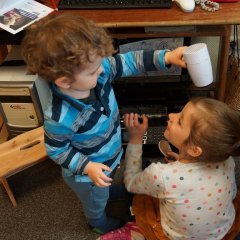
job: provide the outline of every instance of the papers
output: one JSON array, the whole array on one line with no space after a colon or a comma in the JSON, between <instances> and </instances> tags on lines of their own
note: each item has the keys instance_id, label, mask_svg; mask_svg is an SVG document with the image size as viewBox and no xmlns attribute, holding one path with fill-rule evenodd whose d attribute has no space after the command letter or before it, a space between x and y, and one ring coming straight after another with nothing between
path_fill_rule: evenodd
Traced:
<instances>
[{"instance_id":1,"label":"papers","mask_svg":"<svg viewBox=\"0 0 240 240\"><path fill-rule=\"evenodd\" d=\"M36 21L44 17L53 11L55 10L44 5L33 0L0 0L0 28L1 28L13 34L15 34L19 32Z\"/></svg>"}]
</instances>

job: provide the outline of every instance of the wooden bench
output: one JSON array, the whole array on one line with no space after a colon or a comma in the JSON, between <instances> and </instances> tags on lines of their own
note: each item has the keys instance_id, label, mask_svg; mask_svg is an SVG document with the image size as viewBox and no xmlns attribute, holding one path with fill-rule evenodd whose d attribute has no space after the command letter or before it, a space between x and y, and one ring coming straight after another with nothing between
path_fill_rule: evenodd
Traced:
<instances>
[{"instance_id":1,"label":"wooden bench","mask_svg":"<svg viewBox=\"0 0 240 240\"><path fill-rule=\"evenodd\" d=\"M7 181L7 177L15 174L27 168L39 163L44 160L48 158L45 150L44 143L44 132L43 127L40 127L21 134L7 141L0 144L0 181L3 185L13 205L13 206L17 207L17 203L12 191Z\"/></svg>"}]
</instances>

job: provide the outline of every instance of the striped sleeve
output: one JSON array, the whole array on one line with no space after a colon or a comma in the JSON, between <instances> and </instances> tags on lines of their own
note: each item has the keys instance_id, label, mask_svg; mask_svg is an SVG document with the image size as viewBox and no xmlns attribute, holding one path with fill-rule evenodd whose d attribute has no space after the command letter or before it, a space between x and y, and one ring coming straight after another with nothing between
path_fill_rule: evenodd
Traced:
<instances>
[{"instance_id":1,"label":"striped sleeve","mask_svg":"<svg viewBox=\"0 0 240 240\"><path fill-rule=\"evenodd\" d=\"M109 75L110 80L120 77L141 75L142 74L151 71L156 71L167 68L166 67L164 59L164 56L167 50L166 49L164 50L148 50L132 51L122 54L116 54L115 56L109 57L103 60L103 69L105 70L105 74Z\"/></svg>"},{"instance_id":2,"label":"striped sleeve","mask_svg":"<svg viewBox=\"0 0 240 240\"><path fill-rule=\"evenodd\" d=\"M55 122L51 121L45 121L44 125L45 133L44 138L45 136L45 147L48 155L55 163L68 170L74 174L82 174L86 165L90 162L87 156L83 154L77 149L72 146L71 141L72 143L72 138L74 134L71 129L69 129L60 125Z\"/></svg>"}]
</instances>

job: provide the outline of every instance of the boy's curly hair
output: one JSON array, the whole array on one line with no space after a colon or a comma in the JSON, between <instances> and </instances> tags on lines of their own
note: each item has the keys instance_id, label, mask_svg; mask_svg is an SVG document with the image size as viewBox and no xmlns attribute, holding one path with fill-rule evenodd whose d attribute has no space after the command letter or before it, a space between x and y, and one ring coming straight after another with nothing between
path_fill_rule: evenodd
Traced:
<instances>
[{"instance_id":1,"label":"boy's curly hair","mask_svg":"<svg viewBox=\"0 0 240 240\"><path fill-rule=\"evenodd\" d=\"M114 51L111 38L104 29L98 26L94 23L78 15L70 14L62 14L60 15L50 15L38 21L29 28L22 42L22 54L30 72L32 73L36 73L43 78L49 81L53 81L59 77L66 76L71 78L74 72L85 64L92 61L90 57L94 55L103 57L112 55Z\"/></svg>"}]
</instances>

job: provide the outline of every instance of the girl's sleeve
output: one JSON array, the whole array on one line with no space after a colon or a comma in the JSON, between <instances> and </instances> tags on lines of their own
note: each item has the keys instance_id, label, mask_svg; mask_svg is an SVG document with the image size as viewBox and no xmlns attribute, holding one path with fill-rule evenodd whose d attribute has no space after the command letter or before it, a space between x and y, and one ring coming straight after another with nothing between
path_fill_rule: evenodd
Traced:
<instances>
[{"instance_id":1,"label":"girl's sleeve","mask_svg":"<svg viewBox=\"0 0 240 240\"><path fill-rule=\"evenodd\" d=\"M117 54L114 56L109 57L104 59L102 65L103 63L103 68L106 75L108 75L111 81L119 77L133 76L137 76L150 71L156 71L164 69L168 69L165 64L164 57L165 53L169 50L142 50L138 51L132 51L122 54Z\"/></svg>"},{"instance_id":2,"label":"girl's sleeve","mask_svg":"<svg viewBox=\"0 0 240 240\"><path fill-rule=\"evenodd\" d=\"M128 144L126 151L125 159L126 163L124 175L124 182L127 190L130 192L149 195L158 198L162 198L164 191L164 184L163 180L161 166L162 168L162 163L153 163L142 171L142 145L132 144Z\"/></svg>"}]
</instances>

